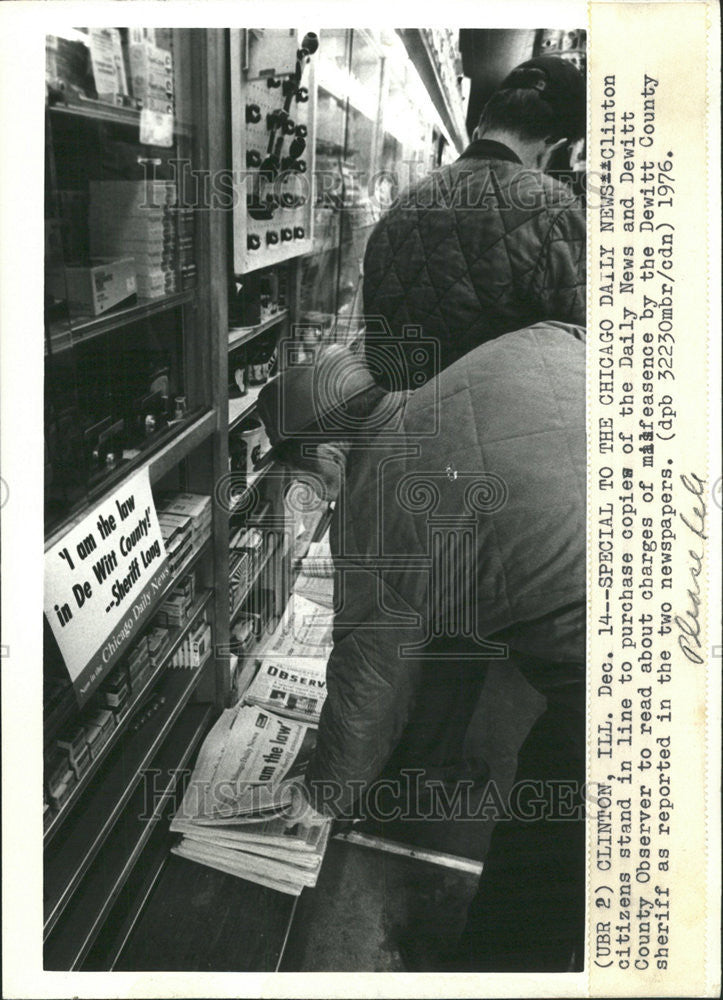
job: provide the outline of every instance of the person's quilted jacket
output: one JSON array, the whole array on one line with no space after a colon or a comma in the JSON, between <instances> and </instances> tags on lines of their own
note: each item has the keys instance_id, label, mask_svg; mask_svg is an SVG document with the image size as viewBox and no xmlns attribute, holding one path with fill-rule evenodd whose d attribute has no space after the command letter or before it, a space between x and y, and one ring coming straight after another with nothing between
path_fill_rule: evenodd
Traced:
<instances>
[{"instance_id":1,"label":"person's quilted jacket","mask_svg":"<svg viewBox=\"0 0 723 1000\"><path fill-rule=\"evenodd\" d=\"M423 338L435 338L439 344L438 372L476 346L500 335L546 319L585 325L585 220L583 208L565 184L536 170L523 167L513 152L499 143L479 139L453 164L437 170L401 196L386 216L379 221L366 246L363 285L364 313L367 320L367 350L376 379L387 388L408 388L414 384L405 371L391 376L388 364L375 365L373 355L378 348L379 316L395 337L401 336L405 325L420 326ZM427 366L427 378L437 373Z\"/></svg>"},{"instance_id":2,"label":"person's quilted jacket","mask_svg":"<svg viewBox=\"0 0 723 1000\"><path fill-rule=\"evenodd\" d=\"M389 422L368 446L352 448L348 458L346 487L338 501L332 528L332 551L336 565L334 643L327 670L328 693L307 778L317 809L338 815L356 796L350 782L370 782L380 773L400 737L414 704L422 653L444 668L443 653L502 655L479 641L493 637L520 653L551 662L585 663L585 332L566 324L546 323L513 332L473 350L417 391L385 399Z\"/></svg>"}]
</instances>

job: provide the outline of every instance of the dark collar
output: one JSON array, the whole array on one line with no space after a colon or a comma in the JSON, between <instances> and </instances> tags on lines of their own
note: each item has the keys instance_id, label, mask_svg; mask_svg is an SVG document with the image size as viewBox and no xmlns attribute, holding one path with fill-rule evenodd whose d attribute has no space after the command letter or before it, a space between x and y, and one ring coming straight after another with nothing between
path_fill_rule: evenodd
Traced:
<instances>
[{"instance_id":1,"label":"dark collar","mask_svg":"<svg viewBox=\"0 0 723 1000\"><path fill-rule=\"evenodd\" d=\"M508 146L496 141L482 138L472 142L458 159L472 158L495 159L517 163L521 165L522 161L519 158Z\"/></svg>"}]
</instances>

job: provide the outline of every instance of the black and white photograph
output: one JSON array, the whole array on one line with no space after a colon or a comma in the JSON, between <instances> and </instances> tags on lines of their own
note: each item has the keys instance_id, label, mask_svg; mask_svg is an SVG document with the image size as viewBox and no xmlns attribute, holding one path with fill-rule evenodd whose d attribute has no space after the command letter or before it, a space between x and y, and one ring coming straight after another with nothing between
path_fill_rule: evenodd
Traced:
<instances>
[{"instance_id":1,"label":"black and white photograph","mask_svg":"<svg viewBox=\"0 0 723 1000\"><path fill-rule=\"evenodd\" d=\"M28 233L3 226L3 298L26 304L3 361L3 388L29 405L2 413L15 461L3 442L3 725L3 766L14 822L28 820L26 848L8 826L4 869L22 888L30 923L3 918L16 978L24 943L41 979L7 996L166 996L603 995L606 971L623 995L672 996L691 967L710 970L689 941L693 896L715 851L710 726L701 692L716 693L703 657L716 657L709 563L721 484L703 458L712 430L692 432L693 385L708 385L716 364L693 374L713 311L683 353L681 319L702 287L681 205L711 255L702 224L716 168L692 185L692 140L704 142L702 80L715 58L683 75L669 73L671 36L652 36L648 63L615 66L611 33L594 49L593 30L618 4L541 6L506 20L450 6L451 27L391 27L360 8L330 9L207 5L176 4L53 4L25 39L36 52L23 78L34 113L3 111L14 136L25 119L28 149L3 146L4 205L27 202ZM39 271L20 282L15 264L33 230ZM4 693L26 684L30 708L12 709ZM389 23L430 19L407 8L389 11ZM16 84L19 63L9 51L0 77ZM677 135L670 123L686 101L694 110ZM709 12L683 36L699 40L712 24ZM15 528L29 534L21 574ZM25 161L29 185L6 197ZM641 31L632 5L627 51ZM25 592L22 630L10 607Z\"/></svg>"},{"instance_id":2,"label":"black and white photograph","mask_svg":"<svg viewBox=\"0 0 723 1000\"><path fill-rule=\"evenodd\" d=\"M44 967L49 970L427 971L574 972L583 964L585 692L585 232L586 31L578 25L535 29L72 28L46 37L45 348Z\"/></svg>"}]
</instances>

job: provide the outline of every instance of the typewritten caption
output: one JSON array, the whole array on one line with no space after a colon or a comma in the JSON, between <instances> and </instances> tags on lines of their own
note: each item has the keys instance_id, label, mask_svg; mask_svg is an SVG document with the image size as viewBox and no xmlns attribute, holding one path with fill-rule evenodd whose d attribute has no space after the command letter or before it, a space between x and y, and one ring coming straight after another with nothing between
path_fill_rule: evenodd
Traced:
<instances>
[{"instance_id":1,"label":"typewritten caption","mask_svg":"<svg viewBox=\"0 0 723 1000\"><path fill-rule=\"evenodd\" d=\"M597 190L589 189L590 239L588 377L589 418L590 654L589 663L588 958L591 980L626 995L666 995L688 976L694 947L688 937L691 912L697 905L690 884L691 870L704 871L703 794L689 774L703 775L703 749L696 745L696 727L702 720L708 645L705 599L710 488L705 448L705 325L690 334L696 284L699 308L705 299L705 269L699 253L697 264L690 248L704 240L704 186L691 175L691 135L672 119L679 106L680 79L670 42L655 35L651 23L636 41L652 33L627 65L623 53L598 65L591 80L591 140L587 164L596 175Z\"/></svg>"}]
</instances>

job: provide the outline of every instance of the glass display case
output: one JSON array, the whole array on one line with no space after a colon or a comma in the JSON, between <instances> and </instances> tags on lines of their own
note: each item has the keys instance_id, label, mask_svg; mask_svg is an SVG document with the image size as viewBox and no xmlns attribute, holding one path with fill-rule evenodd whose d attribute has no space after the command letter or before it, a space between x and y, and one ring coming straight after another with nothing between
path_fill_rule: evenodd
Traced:
<instances>
[{"instance_id":1,"label":"glass display case","mask_svg":"<svg viewBox=\"0 0 723 1000\"><path fill-rule=\"evenodd\" d=\"M164 571L131 596L129 576L119 582L127 616L120 631L96 609L101 660L82 690L45 611L43 652L44 816L43 936L45 969L109 968L113 936L127 914L141 905L145 874L167 850L167 820L177 778L164 778L157 810L143 811L143 776L149 767L166 776L187 765L228 693L228 679L215 652L228 631L214 582L223 546L212 496L222 457L217 404L225 392L218 339L225 317L225 217L203 210L203 194L194 183L199 171L217 169L222 150L210 142L220 131L223 94L210 98L209 76L224 72L222 32L167 29L69 28L46 39L45 182L45 456L46 574L60 543L72 549L72 530L90 521L119 488L148 476L165 557ZM124 541L86 563L94 591L111 580ZM101 531L75 549L81 558L103 544Z\"/></svg>"},{"instance_id":2,"label":"glass display case","mask_svg":"<svg viewBox=\"0 0 723 1000\"><path fill-rule=\"evenodd\" d=\"M197 376L194 319L197 275L194 197L189 181L195 160L194 121L191 92L191 31L91 28L46 37L46 180L45 203L46 258L45 281L45 443L46 529L51 531L130 472L138 463L193 422L210 404L210 386Z\"/></svg>"},{"instance_id":3,"label":"glass display case","mask_svg":"<svg viewBox=\"0 0 723 1000\"><path fill-rule=\"evenodd\" d=\"M314 230L313 251L302 259L298 327L301 336L316 341L327 338L348 341L358 334L362 321L361 280L365 248L373 227L400 192L439 164L443 149L450 146L443 127L400 37L394 31L355 29L325 29L321 31L316 68L317 94L314 184Z\"/></svg>"}]
</instances>

